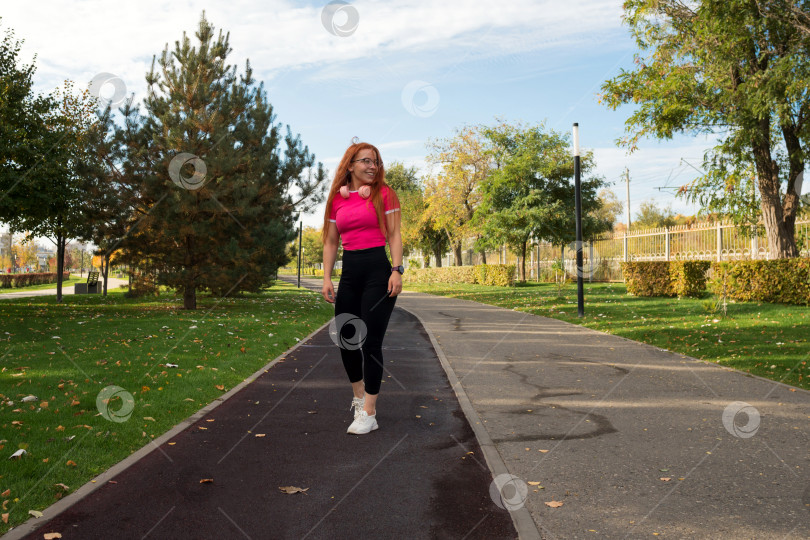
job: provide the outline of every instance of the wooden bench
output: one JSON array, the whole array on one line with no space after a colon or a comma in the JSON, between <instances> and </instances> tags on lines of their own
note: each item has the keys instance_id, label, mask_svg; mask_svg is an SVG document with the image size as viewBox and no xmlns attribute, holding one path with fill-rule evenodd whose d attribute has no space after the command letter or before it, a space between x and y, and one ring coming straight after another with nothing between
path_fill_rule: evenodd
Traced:
<instances>
[{"instance_id":1,"label":"wooden bench","mask_svg":"<svg viewBox=\"0 0 810 540\"><path fill-rule=\"evenodd\" d=\"M74 294L96 294L100 293L101 284L99 281L99 271L89 271L86 283L77 283L74 287Z\"/></svg>"}]
</instances>

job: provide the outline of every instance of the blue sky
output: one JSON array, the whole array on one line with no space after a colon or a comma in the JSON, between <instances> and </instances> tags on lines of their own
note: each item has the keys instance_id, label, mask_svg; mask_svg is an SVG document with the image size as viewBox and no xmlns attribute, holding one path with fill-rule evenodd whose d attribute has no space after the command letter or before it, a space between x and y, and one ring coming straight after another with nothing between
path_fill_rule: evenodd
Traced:
<instances>
[{"instance_id":1,"label":"blue sky","mask_svg":"<svg viewBox=\"0 0 810 540\"><path fill-rule=\"evenodd\" d=\"M263 81L279 122L287 124L331 171L354 136L379 146L386 162L401 161L427 173L425 144L429 139L447 137L464 124L493 123L496 116L508 121L541 122L556 130L569 131L573 122L579 122L582 147L595 152L598 175L617 182L626 166L631 170L631 209L634 216L640 202L652 198L680 213L695 213L697 208L673 197L674 190L654 189L680 185L695 177L705 148L710 144L705 138L681 137L671 141L645 141L631 157L614 143L622 135L629 108L611 111L597 102L600 82L631 66L636 48L622 22L621 0L531 1L355 1L324 12L327 2L233 0L226 2L179 1L172 4L150 0L122 3L97 0L73 1L39 0L34 8L23 2L8 3L1 11L0 30L11 28L23 43L23 59L37 55L36 90L48 93L68 78L83 86L101 72L114 73L141 102L146 92L144 77L154 56L187 32L193 34L203 10L215 28L230 32L231 62L241 69L249 58L257 80ZM322 223L320 214L303 217L306 226ZM611 187L622 201L625 197L624 181Z\"/></svg>"}]
</instances>

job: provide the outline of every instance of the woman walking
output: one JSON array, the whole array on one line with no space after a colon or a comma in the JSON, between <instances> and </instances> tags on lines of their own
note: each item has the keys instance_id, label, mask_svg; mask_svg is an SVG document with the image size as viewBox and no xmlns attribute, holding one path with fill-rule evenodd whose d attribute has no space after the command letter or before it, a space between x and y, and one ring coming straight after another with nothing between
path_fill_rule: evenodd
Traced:
<instances>
[{"instance_id":1,"label":"woman walking","mask_svg":"<svg viewBox=\"0 0 810 540\"><path fill-rule=\"evenodd\" d=\"M352 408L355 419L346 432L356 434L365 434L377 429L376 404L383 373L382 343L397 296L402 291L402 245L400 231L400 206L396 194L384 181L384 168L378 149L369 143L353 143L346 151L339 165L327 200L322 237L324 244L323 257L324 277L322 293L327 302L335 303L335 332L333 336L340 348L341 358L353 390ZM343 245L342 273L336 298L331 277L340 241ZM394 264L389 261L385 251L387 241Z\"/></svg>"}]
</instances>

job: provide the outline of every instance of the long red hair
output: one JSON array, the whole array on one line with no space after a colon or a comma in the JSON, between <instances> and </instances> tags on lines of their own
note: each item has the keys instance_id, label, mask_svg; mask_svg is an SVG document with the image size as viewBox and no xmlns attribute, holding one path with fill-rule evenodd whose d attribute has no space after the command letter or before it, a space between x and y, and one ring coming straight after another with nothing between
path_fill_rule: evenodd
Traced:
<instances>
[{"instance_id":1,"label":"long red hair","mask_svg":"<svg viewBox=\"0 0 810 540\"><path fill-rule=\"evenodd\" d=\"M335 196L339 196L339 191L342 186L347 185L351 182L351 174L349 168L360 152L368 149L373 151L379 164L374 178L371 184L371 194L369 198L375 209L382 234L387 238L387 232L383 202L381 192L383 186L388 186L385 182L385 172L379 150L371 144L363 142L357 142L348 147L337 168L333 182L331 186L327 200L322 231L322 240L325 244L330 223L329 218ZM392 198L391 203L398 207L396 195L390 187L388 197Z\"/></svg>"}]
</instances>

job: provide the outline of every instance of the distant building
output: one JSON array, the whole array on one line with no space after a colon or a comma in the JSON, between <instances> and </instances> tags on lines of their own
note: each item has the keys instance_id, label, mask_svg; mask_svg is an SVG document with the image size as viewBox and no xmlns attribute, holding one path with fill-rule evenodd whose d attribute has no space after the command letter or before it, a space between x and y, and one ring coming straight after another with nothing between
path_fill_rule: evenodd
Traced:
<instances>
[{"instance_id":1,"label":"distant building","mask_svg":"<svg viewBox=\"0 0 810 540\"><path fill-rule=\"evenodd\" d=\"M53 249L48 249L38 246L37 253L36 253L38 264L38 270L41 271L47 272L49 268L48 263L50 259L56 257L56 251Z\"/></svg>"}]
</instances>

